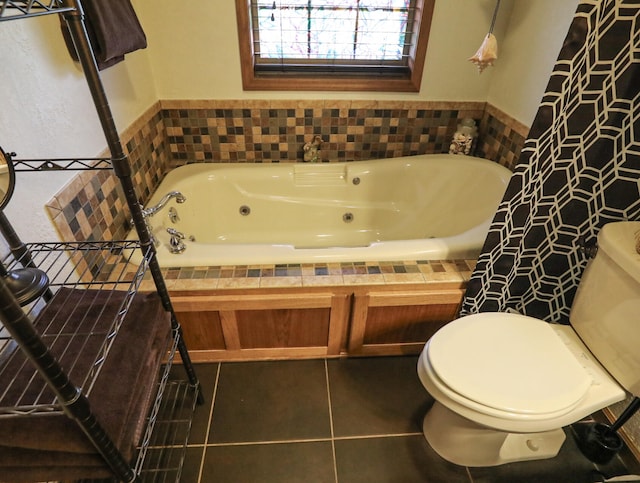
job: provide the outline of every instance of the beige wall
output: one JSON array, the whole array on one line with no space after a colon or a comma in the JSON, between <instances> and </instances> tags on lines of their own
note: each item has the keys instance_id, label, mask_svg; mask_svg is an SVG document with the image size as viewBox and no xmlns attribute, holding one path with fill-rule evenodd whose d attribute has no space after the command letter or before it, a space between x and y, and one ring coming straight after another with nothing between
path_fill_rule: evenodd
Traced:
<instances>
[{"instance_id":1,"label":"beige wall","mask_svg":"<svg viewBox=\"0 0 640 483\"><path fill-rule=\"evenodd\" d=\"M557 55L579 0L503 1L497 19L495 33L499 43L499 61L481 75L467 59L476 51L488 30L496 0L436 0L435 9L421 89L419 93L366 93L307 92L303 93L279 92L246 92L242 91L234 0L225 0L209 3L177 2L169 0L140 3L140 15L150 41L149 53L158 94L161 99L249 99L302 97L317 99L458 100L489 101L508 114L527 125L532 121Z\"/></svg>"},{"instance_id":2,"label":"beige wall","mask_svg":"<svg viewBox=\"0 0 640 483\"><path fill-rule=\"evenodd\" d=\"M543 94L550 75L578 4L580 0L540 0L530 1L514 0L506 31L500 41L499 62L494 69L490 88L486 99L490 103L526 125L530 125L537 111L539 102Z\"/></svg>"},{"instance_id":3,"label":"beige wall","mask_svg":"<svg viewBox=\"0 0 640 483\"><path fill-rule=\"evenodd\" d=\"M73 63L63 42L57 15L5 22L0 25L0 64L2 68L2 88L0 92L0 144L6 151L15 151L20 158L61 157L94 157L107 147L84 77L78 65ZM15 193L5 212L24 241L56 241L57 236L44 210L44 204L77 172L19 173ZM104 71L103 79L118 129L123 129L144 112L157 98L147 53L140 51L127 56L127 61Z\"/></svg>"},{"instance_id":4,"label":"beige wall","mask_svg":"<svg viewBox=\"0 0 640 483\"><path fill-rule=\"evenodd\" d=\"M421 91L417 93L366 93L313 92L301 93L281 92L243 92L242 88L234 0L222 0L214 2L177 2L170 0L155 0L142 4L140 15L153 49L149 49L158 93L161 99L262 99L266 97L281 99L286 98L334 99L435 100L485 100L490 84L491 72L479 76L474 66L467 60L476 50L488 29L495 0L437 0L434 15ZM503 30L512 0L503 1L505 14L500 17L499 28Z\"/></svg>"}]
</instances>

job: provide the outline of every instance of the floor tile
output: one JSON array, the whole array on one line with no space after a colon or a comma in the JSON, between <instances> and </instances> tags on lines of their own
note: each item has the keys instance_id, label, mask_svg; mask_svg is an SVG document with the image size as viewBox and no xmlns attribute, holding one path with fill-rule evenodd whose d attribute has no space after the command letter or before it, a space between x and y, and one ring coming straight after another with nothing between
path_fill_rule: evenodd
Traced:
<instances>
[{"instance_id":1,"label":"floor tile","mask_svg":"<svg viewBox=\"0 0 640 483\"><path fill-rule=\"evenodd\" d=\"M335 443L337 472L339 483L470 483L466 469L449 463L441 459L431 449L422 435L410 436L365 438L338 440Z\"/></svg>"},{"instance_id":2,"label":"floor tile","mask_svg":"<svg viewBox=\"0 0 640 483\"><path fill-rule=\"evenodd\" d=\"M179 483L199 483L199 476L201 464L205 448L204 446L194 446L189 448L188 446L183 465L182 475Z\"/></svg>"},{"instance_id":3,"label":"floor tile","mask_svg":"<svg viewBox=\"0 0 640 483\"><path fill-rule=\"evenodd\" d=\"M422 431L422 420L433 401L419 381L416 368L417 356L397 357L355 358L328 361L330 391L335 437L413 433Z\"/></svg>"},{"instance_id":4,"label":"floor tile","mask_svg":"<svg viewBox=\"0 0 640 483\"><path fill-rule=\"evenodd\" d=\"M212 446L207 447L201 483L335 483L335 475L331 442L319 442L236 445Z\"/></svg>"},{"instance_id":5,"label":"floor tile","mask_svg":"<svg viewBox=\"0 0 640 483\"><path fill-rule=\"evenodd\" d=\"M574 441L572 428L567 428L567 439L559 455L553 459L516 463L488 468L466 468L446 462L430 448L421 431L422 418L433 402L417 378L415 356L340 359L198 364L196 370L202 384L205 404L197 408L182 476L181 483L272 483L306 482L313 483L557 483L590 483L629 473L619 457L606 465L594 465L581 454ZM211 431L207 442L210 414L212 416ZM331 420L334 426L332 439Z\"/></svg>"},{"instance_id":6,"label":"floor tile","mask_svg":"<svg viewBox=\"0 0 640 483\"><path fill-rule=\"evenodd\" d=\"M204 399L204 403L196 407L189 440L189 444L204 444L206 439L214 396L214 390L219 364L214 363L208 364L195 364L195 370L200 382L202 392Z\"/></svg>"},{"instance_id":7,"label":"floor tile","mask_svg":"<svg viewBox=\"0 0 640 483\"><path fill-rule=\"evenodd\" d=\"M280 361L237 363L223 363L221 367L209 441L214 443L233 442L275 441L330 438L331 434L325 364L323 360L307 360L305 361Z\"/></svg>"}]
</instances>

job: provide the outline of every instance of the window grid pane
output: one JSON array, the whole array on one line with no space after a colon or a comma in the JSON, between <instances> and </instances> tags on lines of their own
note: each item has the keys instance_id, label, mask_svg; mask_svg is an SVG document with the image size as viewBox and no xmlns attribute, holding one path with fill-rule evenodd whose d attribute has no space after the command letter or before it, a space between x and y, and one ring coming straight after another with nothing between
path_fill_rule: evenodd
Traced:
<instances>
[{"instance_id":1,"label":"window grid pane","mask_svg":"<svg viewBox=\"0 0 640 483\"><path fill-rule=\"evenodd\" d=\"M409 22L413 15L412 0L291 0L283 1L263 0L252 0L256 63L314 63L354 65L365 63L405 65L412 33L408 31Z\"/></svg>"}]
</instances>

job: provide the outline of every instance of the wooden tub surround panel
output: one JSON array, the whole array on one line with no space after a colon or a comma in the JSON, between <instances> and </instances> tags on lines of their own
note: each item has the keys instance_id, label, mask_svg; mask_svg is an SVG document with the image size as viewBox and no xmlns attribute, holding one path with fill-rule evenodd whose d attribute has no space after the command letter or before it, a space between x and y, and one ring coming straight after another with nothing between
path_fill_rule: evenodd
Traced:
<instances>
[{"instance_id":1,"label":"wooden tub surround panel","mask_svg":"<svg viewBox=\"0 0 640 483\"><path fill-rule=\"evenodd\" d=\"M464 295L464 289L456 287L430 290L418 290L403 292L393 292L372 290L355 297L348 350L350 354L381 355L419 353L428 339L440 328L448 322L456 318Z\"/></svg>"},{"instance_id":2,"label":"wooden tub surround panel","mask_svg":"<svg viewBox=\"0 0 640 483\"><path fill-rule=\"evenodd\" d=\"M427 288L423 285L392 286L332 287L303 287L251 289L184 291L172 293L172 302L181 322L185 339L189 344L193 360L199 362L235 360L284 359L336 357L347 355L394 355L419 353L429 337L445 324L456 318L464 293L465 282L441 282Z\"/></svg>"},{"instance_id":3,"label":"wooden tub surround panel","mask_svg":"<svg viewBox=\"0 0 640 483\"><path fill-rule=\"evenodd\" d=\"M173 295L172 299L175 309L179 314L186 340L192 340L194 345L191 351L192 356L197 362L227 360L279 359L338 356L345 345L351 298L347 293L322 292L278 289L274 291L243 290L237 291L213 291L203 294L184 293Z\"/></svg>"}]
</instances>

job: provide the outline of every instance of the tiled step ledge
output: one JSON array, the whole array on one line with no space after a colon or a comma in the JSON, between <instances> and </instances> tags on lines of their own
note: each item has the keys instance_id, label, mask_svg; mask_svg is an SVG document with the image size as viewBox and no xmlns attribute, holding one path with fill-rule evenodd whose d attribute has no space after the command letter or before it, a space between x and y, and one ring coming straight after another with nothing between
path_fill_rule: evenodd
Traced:
<instances>
[{"instance_id":1,"label":"tiled step ledge","mask_svg":"<svg viewBox=\"0 0 640 483\"><path fill-rule=\"evenodd\" d=\"M463 284L468 282L477 260L421 260L415 261L364 262L323 263L319 264L282 264L167 268L162 270L167 288L172 291L234 289L288 287L310 287L333 286L414 284L429 284L447 282L456 282ZM154 284L148 275L140 289L153 289Z\"/></svg>"}]
</instances>

